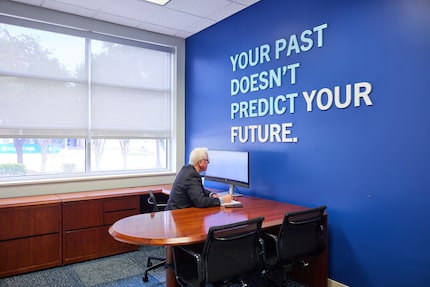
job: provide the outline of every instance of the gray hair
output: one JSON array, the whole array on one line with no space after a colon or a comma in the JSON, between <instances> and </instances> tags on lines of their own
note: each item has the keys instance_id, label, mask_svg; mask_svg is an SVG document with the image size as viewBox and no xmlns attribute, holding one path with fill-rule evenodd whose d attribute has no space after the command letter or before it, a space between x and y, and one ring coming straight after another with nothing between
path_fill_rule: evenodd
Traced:
<instances>
[{"instance_id":1,"label":"gray hair","mask_svg":"<svg viewBox=\"0 0 430 287\"><path fill-rule=\"evenodd\" d=\"M208 154L208 148L204 147L199 147L195 148L191 151L189 159L189 164L194 165L195 165L201 160L206 158Z\"/></svg>"}]
</instances>

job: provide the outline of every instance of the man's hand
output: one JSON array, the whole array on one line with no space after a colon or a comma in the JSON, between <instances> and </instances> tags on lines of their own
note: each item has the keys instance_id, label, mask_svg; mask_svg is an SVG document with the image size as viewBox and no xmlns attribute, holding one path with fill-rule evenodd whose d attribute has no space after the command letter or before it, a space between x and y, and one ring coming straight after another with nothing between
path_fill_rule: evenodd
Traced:
<instances>
[{"instance_id":1,"label":"man's hand","mask_svg":"<svg viewBox=\"0 0 430 287\"><path fill-rule=\"evenodd\" d=\"M224 203L229 203L233 200L233 196L229 194L227 195L226 195L223 197Z\"/></svg>"}]
</instances>

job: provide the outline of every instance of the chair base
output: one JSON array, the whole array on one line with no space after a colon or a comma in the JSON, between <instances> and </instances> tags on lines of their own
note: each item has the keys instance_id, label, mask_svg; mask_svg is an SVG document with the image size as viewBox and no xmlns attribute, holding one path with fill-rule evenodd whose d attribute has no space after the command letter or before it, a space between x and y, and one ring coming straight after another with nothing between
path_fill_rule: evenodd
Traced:
<instances>
[{"instance_id":1,"label":"chair base","mask_svg":"<svg viewBox=\"0 0 430 287\"><path fill-rule=\"evenodd\" d=\"M265 274L266 280L266 287L301 287L309 287L308 285L304 285L290 277L290 274L293 268L294 263L288 265L284 265L278 269L270 270ZM304 268L308 265L302 265L302 261L301 263L300 261L299 268Z\"/></svg>"},{"instance_id":2,"label":"chair base","mask_svg":"<svg viewBox=\"0 0 430 287\"><path fill-rule=\"evenodd\" d=\"M142 277L143 282L148 282L149 280L148 276L148 272L154 269L165 266L166 264L166 260L165 258L155 257L148 257L147 263L147 267L144 272L143 279ZM153 265L152 261L150 260L154 260L161 261L157 263L158 264Z\"/></svg>"}]
</instances>

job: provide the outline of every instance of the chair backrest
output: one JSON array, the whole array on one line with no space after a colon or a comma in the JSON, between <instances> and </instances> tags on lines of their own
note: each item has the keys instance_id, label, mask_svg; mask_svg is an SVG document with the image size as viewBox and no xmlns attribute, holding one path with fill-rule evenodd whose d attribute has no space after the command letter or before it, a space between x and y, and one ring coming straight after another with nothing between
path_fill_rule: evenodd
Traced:
<instances>
[{"instance_id":1,"label":"chair backrest","mask_svg":"<svg viewBox=\"0 0 430 287\"><path fill-rule=\"evenodd\" d=\"M149 189L149 196L147 200L148 204L152 205L153 209L152 211L155 212L157 212L164 209L165 208L167 204L165 204L157 203L156 197L155 196L151 189Z\"/></svg>"},{"instance_id":2,"label":"chair backrest","mask_svg":"<svg viewBox=\"0 0 430 287\"><path fill-rule=\"evenodd\" d=\"M263 261L262 256L262 250L260 247L260 235L262 222L265 217L256 218L227 225L211 227L208 232L208 236L204 245L202 254L203 268L205 270L206 284L209 284L234 278L257 271L262 265Z\"/></svg>"},{"instance_id":3,"label":"chair backrest","mask_svg":"<svg viewBox=\"0 0 430 287\"><path fill-rule=\"evenodd\" d=\"M324 225L324 213L326 209L326 206L321 206L319 207L296 212L286 213L278 235L278 256L279 261L283 264L293 263L305 256L319 254L324 251L326 244Z\"/></svg>"}]
</instances>

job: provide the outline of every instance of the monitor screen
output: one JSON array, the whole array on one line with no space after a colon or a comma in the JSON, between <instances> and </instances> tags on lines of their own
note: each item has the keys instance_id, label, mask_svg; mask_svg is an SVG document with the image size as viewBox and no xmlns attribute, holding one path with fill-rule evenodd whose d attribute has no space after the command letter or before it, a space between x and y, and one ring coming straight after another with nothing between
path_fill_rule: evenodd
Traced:
<instances>
[{"instance_id":1,"label":"monitor screen","mask_svg":"<svg viewBox=\"0 0 430 287\"><path fill-rule=\"evenodd\" d=\"M225 183L230 185L229 191L232 193L234 190L234 186L240 186L248 188L249 186L249 152L239 151L213 150L208 149L208 152L210 163L205 173L205 180L220 182Z\"/></svg>"}]
</instances>

